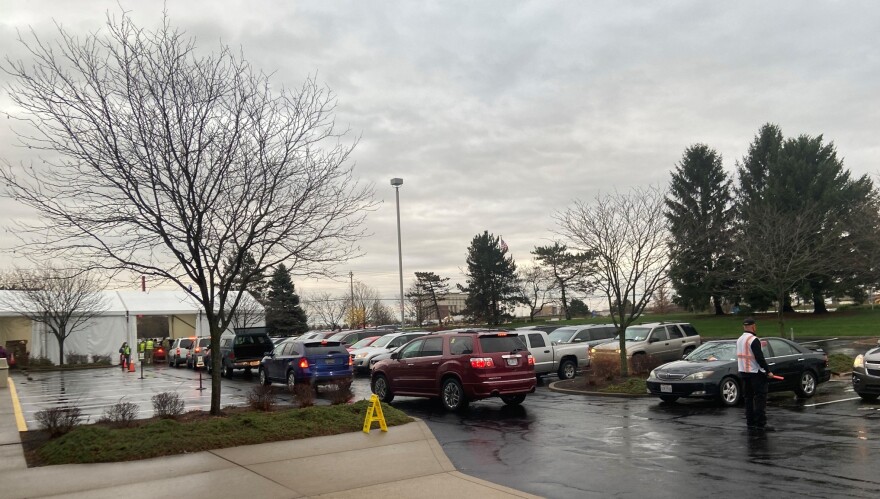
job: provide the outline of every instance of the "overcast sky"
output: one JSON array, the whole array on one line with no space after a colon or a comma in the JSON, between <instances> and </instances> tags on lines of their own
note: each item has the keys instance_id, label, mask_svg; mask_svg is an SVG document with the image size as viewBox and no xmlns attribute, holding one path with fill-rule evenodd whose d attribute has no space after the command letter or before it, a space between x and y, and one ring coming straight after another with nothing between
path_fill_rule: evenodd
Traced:
<instances>
[{"instance_id":1,"label":"overcast sky","mask_svg":"<svg viewBox=\"0 0 880 499\"><path fill-rule=\"evenodd\" d=\"M432 271L461 283L469 241L484 230L503 236L518 264L531 261L530 249L554 239L553 213L612 189L665 184L686 147L702 141L720 152L731 174L759 127L767 121L780 125L785 136L825 134L853 174L876 174L880 140L880 4L873 2L647 2L477 2L350 1L268 2L213 0L166 3L173 23L197 38L200 49L213 50L222 43L241 47L254 66L274 73L273 82L296 88L312 73L338 95L337 122L362 138L353 156L359 178L374 183L379 209L367 217L370 236L360 244L366 256L339 267L392 301L399 291L394 188L388 183L392 177L404 178L400 199L405 287L415 271ZM17 28L51 36L53 20L80 34L101 28L107 11L118 12L117 1L0 1L0 50L14 59L26 57L15 41ZM139 25L154 26L161 16L161 3L121 1ZM7 119L0 125L0 156L17 162L27 151L15 150ZM295 283L302 292L347 289L347 276L340 283L300 279ZM5 219L25 215L22 209L0 200ZM15 266L14 257L4 255L0 268ZM10 105L4 94L0 106Z\"/></svg>"}]
</instances>

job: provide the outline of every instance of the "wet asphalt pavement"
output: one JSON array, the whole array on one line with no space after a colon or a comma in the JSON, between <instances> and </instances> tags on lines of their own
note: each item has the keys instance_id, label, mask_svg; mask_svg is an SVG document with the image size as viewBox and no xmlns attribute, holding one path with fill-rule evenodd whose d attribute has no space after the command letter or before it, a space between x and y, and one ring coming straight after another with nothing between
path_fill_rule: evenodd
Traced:
<instances>
[{"instance_id":1,"label":"wet asphalt pavement","mask_svg":"<svg viewBox=\"0 0 880 499\"><path fill-rule=\"evenodd\" d=\"M394 399L393 406L426 421L454 465L463 473L549 498L594 497L849 497L877 497L880 486L880 403L864 403L854 394L847 378L822 384L814 398L799 402L791 393L771 394L768 409L769 422L779 431L756 435L745 430L743 408L723 408L710 401L688 400L669 405L654 398L619 398L561 394L542 386L519 407L509 407L494 399L475 402L463 413L446 413L436 401L404 397ZM161 391L177 391L185 399L186 409L208 409L211 390L198 391L198 374L188 369L159 366L145 369L145 379L139 380L139 373L123 373L116 369L37 373L28 381L19 374L14 378L29 427L35 427L33 412L50 405L72 400L88 414L98 416L122 396L141 407L140 418L152 415L150 396ZM256 378L237 374L233 380L223 380L223 405L245 405L247 391L256 385ZM369 397L369 381L361 376L353 385L356 399ZM281 396L282 404L291 397Z\"/></svg>"}]
</instances>

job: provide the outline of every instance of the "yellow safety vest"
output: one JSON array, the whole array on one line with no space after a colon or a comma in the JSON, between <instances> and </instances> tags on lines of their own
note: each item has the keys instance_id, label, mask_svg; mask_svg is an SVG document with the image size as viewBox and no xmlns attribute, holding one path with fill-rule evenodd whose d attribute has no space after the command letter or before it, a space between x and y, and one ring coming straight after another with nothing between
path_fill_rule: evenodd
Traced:
<instances>
[{"instance_id":1,"label":"yellow safety vest","mask_svg":"<svg viewBox=\"0 0 880 499\"><path fill-rule=\"evenodd\" d=\"M146 343L146 349L148 350L152 350L153 348L153 341L151 340L147 340Z\"/></svg>"},{"instance_id":2,"label":"yellow safety vest","mask_svg":"<svg viewBox=\"0 0 880 499\"><path fill-rule=\"evenodd\" d=\"M145 344L144 342L140 342L138 345L138 351L140 352L144 352Z\"/></svg>"}]
</instances>

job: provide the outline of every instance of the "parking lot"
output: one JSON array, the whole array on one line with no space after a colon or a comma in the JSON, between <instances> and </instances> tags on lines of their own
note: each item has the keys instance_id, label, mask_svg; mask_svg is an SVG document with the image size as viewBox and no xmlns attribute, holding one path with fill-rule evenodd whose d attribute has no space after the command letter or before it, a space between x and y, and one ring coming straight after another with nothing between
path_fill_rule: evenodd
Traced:
<instances>
[{"instance_id":1,"label":"parking lot","mask_svg":"<svg viewBox=\"0 0 880 499\"><path fill-rule=\"evenodd\" d=\"M749 494L779 497L875 497L880 484L876 473L880 404L859 401L845 378L821 385L816 397L802 402L789 393L770 394L769 419L779 431L758 436L745 431L742 408L723 408L710 401L688 400L669 405L654 398L619 398L561 394L542 386L520 406L507 406L494 399L473 403L465 413L446 413L436 401L398 396L392 405L426 422L460 472L545 497L699 497ZM198 373L186 368L146 367L143 380L138 373L123 373L120 369L35 373L29 381L16 374L15 380L28 426L34 429L33 412L55 404L74 403L93 419L122 397L141 406L141 417L152 415L150 396L165 391L175 391L183 397L187 410L209 408L210 390L198 391ZM237 373L233 380L223 379L223 405L245 405L247 391L257 384L256 378ZM370 397L368 378L359 377L353 385L356 399ZM279 402L290 403L291 397L284 393Z\"/></svg>"}]
</instances>

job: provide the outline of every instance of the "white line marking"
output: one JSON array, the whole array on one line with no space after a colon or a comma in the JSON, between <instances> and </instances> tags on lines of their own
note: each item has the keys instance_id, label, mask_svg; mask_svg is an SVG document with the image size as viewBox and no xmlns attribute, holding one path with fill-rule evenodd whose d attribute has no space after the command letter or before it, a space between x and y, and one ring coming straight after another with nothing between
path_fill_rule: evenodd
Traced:
<instances>
[{"instance_id":1,"label":"white line marking","mask_svg":"<svg viewBox=\"0 0 880 499\"><path fill-rule=\"evenodd\" d=\"M804 405L804 407L813 407L830 404L842 402L856 400L858 400L862 397L853 397L855 398L850 398L834 401L825 402L813 404Z\"/></svg>"}]
</instances>

